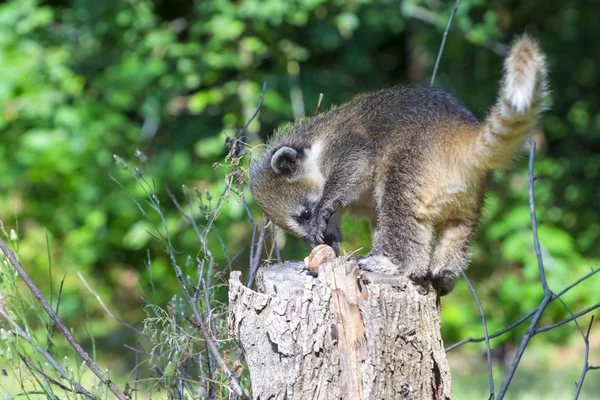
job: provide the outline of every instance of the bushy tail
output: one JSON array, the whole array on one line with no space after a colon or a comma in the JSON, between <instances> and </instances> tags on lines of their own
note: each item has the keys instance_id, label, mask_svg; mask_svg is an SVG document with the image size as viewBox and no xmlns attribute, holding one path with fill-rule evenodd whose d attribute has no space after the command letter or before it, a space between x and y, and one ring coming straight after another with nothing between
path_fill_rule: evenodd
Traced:
<instances>
[{"instance_id":1,"label":"bushy tail","mask_svg":"<svg viewBox=\"0 0 600 400\"><path fill-rule=\"evenodd\" d=\"M546 58L540 50L536 41L529 36L525 35L515 41L504 64L504 73L498 99L484 123L476 141L477 158L492 169L502 168L509 164L523 142L524 138L531 133L537 121L538 116L544 109L544 99L547 93L547 79Z\"/></svg>"}]
</instances>

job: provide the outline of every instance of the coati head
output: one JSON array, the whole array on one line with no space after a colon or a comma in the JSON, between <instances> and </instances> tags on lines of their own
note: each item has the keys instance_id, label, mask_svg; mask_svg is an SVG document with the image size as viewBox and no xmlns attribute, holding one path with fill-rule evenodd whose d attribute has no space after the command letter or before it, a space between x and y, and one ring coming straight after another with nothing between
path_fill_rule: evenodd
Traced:
<instances>
[{"instance_id":1,"label":"coati head","mask_svg":"<svg viewBox=\"0 0 600 400\"><path fill-rule=\"evenodd\" d=\"M318 206L322 196L325 183L325 178L319 164L319 159L323 149L323 142L317 142L306 147L302 146L279 144L272 144L251 163L249 170L249 183L250 189L256 202L268 218L275 224L305 241L314 247L319 243L318 233L316 229ZM335 215L330 218L322 240L338 251L341 239L341 231L339 225L339 216Z\"/></svg>"}]
</instances>

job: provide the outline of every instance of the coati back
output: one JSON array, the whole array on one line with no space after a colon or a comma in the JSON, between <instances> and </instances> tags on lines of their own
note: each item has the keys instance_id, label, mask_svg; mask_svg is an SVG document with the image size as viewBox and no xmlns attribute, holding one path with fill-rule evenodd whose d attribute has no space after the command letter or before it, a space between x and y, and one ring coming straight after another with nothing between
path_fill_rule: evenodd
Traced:
<instances>
[{"instance_id":1,"label":"coati back","mask_svg":"<svg viewBox=\"0 0 600 400\"><path fill-rule=\"evenodd\" d=\"M505 63L499 98L485 121L481 124L460 101L441 89L419 85L400 86L360 96L313 118L302 119L278 133L270 140L266 149L251 164L249 171L250 189L258 205L274 223L308 242L312 246L326 242L338 252L342 236L340 226L341 215L346 211L371 218L373 229L371 253L358 261L362 269L389 274L405 274L415 279L431 278L442 295L450 292L459 273L467 266L473 233L481 214L485 187L493 171L509 164L536 122L546 91L546 62L536 43L530 37L524 36L515 42Z\"/></svg>"}]
</instances>

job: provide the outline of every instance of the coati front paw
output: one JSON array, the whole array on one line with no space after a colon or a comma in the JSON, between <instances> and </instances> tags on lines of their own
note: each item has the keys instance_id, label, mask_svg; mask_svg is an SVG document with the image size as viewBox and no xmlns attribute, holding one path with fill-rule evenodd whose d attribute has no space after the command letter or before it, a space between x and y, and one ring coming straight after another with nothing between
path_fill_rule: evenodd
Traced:
<instances>
[{"instance_id":1,"label":"coati front paw","mask_svg":"<svg viewBox=\"0 0 600 400\"><path fill-rule=\"evenodd\" d=\"M431 281L434 288L439 294L439 296L444 296L451 292L455 285L456 281L458 277L457 273L453 270L449 269L440 269L433 272L431 277Z\"/></svg>"},{"instance_id":2,"label":"coati front paw","mask_svg":"<svg viewBox=\"0 0 600 400\"><path fill-rule=\"evenodd\" d=\"M320 207L317 211L316 218L316 236L317 242L321 244L325 243L325 236L330 218L337 211L339 207L339 202L337 201L328 206L324 206Z\"/></svg>"},{"instance_id":3,"label":"coati front paw","mask_svg":"<svg viewBox=\"0 0 600 400\"><path fill-rule=\"evenodd\" d=\"M372 272L377 273L388 275L398 275L401 273L401 269L399 265L395 264L391 259L385 256L381 255L366 255L368 256L361 257L357 260L359 268L364 271Z\"/></svg>"}]
</instances>

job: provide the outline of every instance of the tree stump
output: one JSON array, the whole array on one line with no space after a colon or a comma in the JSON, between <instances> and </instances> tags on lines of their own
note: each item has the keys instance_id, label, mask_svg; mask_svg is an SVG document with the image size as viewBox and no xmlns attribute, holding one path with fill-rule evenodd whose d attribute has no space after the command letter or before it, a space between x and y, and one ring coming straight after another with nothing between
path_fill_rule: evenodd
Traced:
<instances>
[{"instance_id":1,"label":"tree stump","mask_svg":"<svg viewBox=\"0 0 600 400\"><path fill-rule=\"evenodd\" d=\"M229 328L243 350L250 375L253 399L449 399L451 395L451 379L440 331L440 309L437 294L429 284L419 285L404 277L385 277L368 274L360 276L356 262L340 257L319 267L318 278L305 271L303 262L287 262L262 268L257 275L258 293L242 285L239 271L231 272L229 284Z\"/></svg>"}]
</instances>

